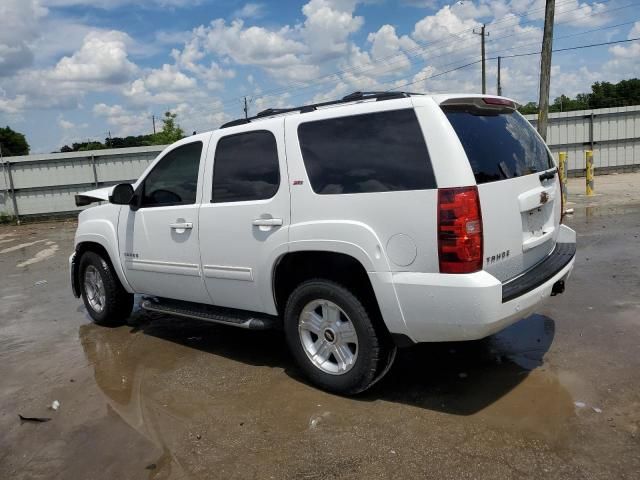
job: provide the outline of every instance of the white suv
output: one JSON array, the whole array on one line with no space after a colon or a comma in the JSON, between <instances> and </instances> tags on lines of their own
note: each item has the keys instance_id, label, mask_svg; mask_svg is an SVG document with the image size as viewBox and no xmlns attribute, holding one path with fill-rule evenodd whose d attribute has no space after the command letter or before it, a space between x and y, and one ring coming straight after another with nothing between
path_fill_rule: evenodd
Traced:
<instances>
[{"instance_id":1,"label":"white suv","mask_svg":"<svg viewBox=\"0 0 640 480\"><path fill-rule=\"evenodd\" d=\"M250 119L230 122L220 129L186 138L166 148L133 185L125 184L80 195L75 199L80 206L101 199L109 202L81 212L70 264L74 295L82 297L90 315L97 323L123 323L132 310L134 292L143 295L141 308L251 329L282 327L296 362L313 383L327 390L347 394L362 392L386 373L398 347L423 342L470 340L485 337L530 314L543 299L561 292L575 262L575 232L562 224L561 185L554 160L541 138L507 98L476 95L428 95L358 92L338 101L281 110L267 110Z\"/></svg>"}]
</instances>

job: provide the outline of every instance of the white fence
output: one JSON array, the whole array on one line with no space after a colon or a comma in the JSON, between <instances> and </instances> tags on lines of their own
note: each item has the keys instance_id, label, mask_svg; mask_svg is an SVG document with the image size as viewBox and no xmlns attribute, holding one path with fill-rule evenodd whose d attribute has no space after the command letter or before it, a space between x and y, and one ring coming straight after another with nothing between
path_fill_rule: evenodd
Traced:
<instances>
[{"instance_id":1,"label":"white fence","mask_svg":"<svg viewBox=\"0 0 640 480\"><path fill-rule=\"evenodd\" d=\"M8 157L4 157L3 171L0 177L0 213L23 216L58 214L68 213L78 210L75 204L74 195L92 189L135 180L165 146L151 146L129 148Z\"/></svg>"},{"instance_id":2,"label":"white fence","mask_svg":"<svg viewBox=\"0 0 640 480\"><path fill-rule=\"evenodd\" d=\"M596 175L613 171L629 171L640 168L640 106L630 106L590 110L584 110L549 114L550 119L547 134L547 142L556 159L559 152L567 152L568 171L572 175L584 175L585 151L592 150ZM537 122L537 115L524 116L535 126Z\"/></svg>"},{"instance_id":3,"label":"white fence","mask_svg":"<svg viewBox=\"0 0 640 480\"><path fill-rule=\"evenodd\" d=\"M10 157L4 159L0 184L0 213L23 216L62 214L77 211L74 201L74 195L91 189L135 180L165 146L153 146L118 149ZM568 152L568 169L570 175L582 175L584 170L584 151L593 149L596 175L613 171L629 171L640 168L640 106L605 109L577 111L551 114L547 139L555 158L560 151ZM528 119L535 125L536 115L526 115Z\"/></svg>"}]
</instances>

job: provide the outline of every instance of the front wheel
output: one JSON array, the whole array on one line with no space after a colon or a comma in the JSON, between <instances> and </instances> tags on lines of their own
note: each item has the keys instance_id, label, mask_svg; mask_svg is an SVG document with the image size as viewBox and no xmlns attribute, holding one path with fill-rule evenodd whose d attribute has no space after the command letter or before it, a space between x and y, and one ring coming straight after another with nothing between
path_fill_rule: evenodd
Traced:
<instances>
[{"instance_id":1,"label":"front wheel","mask_svg":"<svg viewBox=\"0 0 640 480\"><path fill-rule=\"evenodd\" d=\"M94 252L88 251L83 254L80 261L80 282L82 298L88 313L97 324L114 326L123 324L132 311L133 305L133 295L125 291L113 269L106 259Z\"/></svg>"},{"instance_id":2,"label":"front wheel","mask_svg":"<svg viewBox=\"0 0 640 480\"><path fill-rule=\"evenodd\" d=\"M285 333L289 347L299 366L313 383L326 390L342 394L355 394L365 390L374 383L385 357L382 335L378 334L370 317L362 302L346 288L332 281L316 279L307 281L299 285L290 296L287 302L284 318Z\"/></svg>"}]
</instances>

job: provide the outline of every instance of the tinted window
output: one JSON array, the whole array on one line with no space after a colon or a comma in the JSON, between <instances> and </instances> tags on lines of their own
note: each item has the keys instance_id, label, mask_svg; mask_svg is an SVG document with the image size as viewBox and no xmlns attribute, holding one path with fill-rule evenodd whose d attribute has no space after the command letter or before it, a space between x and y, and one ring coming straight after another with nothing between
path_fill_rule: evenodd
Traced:
<instances>
[{"instance_id":1,"label":"tinted window","mask_svg":"<svg viewBox=\"0 0 640 480\"><path fill-rule=\"evenodd\" d=\"M503 113L492 113L480 112L470 107L447 107L444 111L463 145L478 184L516 177L546 170L554 166L544 145L529 122L517 112Z\"/></svg>"},{"instance_id":2,"label":"tinted window","mask_svg":"<svg viewBox=\"0 0 640 480\"><path fill-rule=\"evenodd\" d=\"M142 206L146 207L168 205L193 204L196 200L198 172L202 147L202 142L194 142L176 148L164 156L148 175L144 181L142 193Z\"/></svg>"},{"instance_id":3,"label":"tinted window","mask_svg":"<svg viewBox=\"0 0 640 480\"><path fill-rule=\"evenodd\" d=\"M222 137L217 144L214 163L213 191L212 202L233 202L266 199L273 197L278 189L280 180L278 156L275 137L269 132L263 130Z\"/></svg>"},{"instance_id":4,"label":"tinted window","mask_svg":"<svg viewBox=\"0 0 640 480\"><path fill-rule=\"evenodd\" d=\"M425 189L435 188L435 181L426 145L413 109L407 109L336 118L300 124L298 134L303 157L313 190L319 194L340 194Z\"/></svg>"}]
</instances>

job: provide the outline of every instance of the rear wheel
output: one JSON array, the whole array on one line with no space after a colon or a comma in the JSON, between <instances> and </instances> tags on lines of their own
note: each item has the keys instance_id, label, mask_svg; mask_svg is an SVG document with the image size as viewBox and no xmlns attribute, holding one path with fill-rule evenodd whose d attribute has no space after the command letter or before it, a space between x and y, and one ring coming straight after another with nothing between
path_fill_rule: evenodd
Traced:
<instances>
[{"instance_id":1,"label":"rear wheel","mask_svg":"<svg viewBox=\"0 0 640 480\"><path fill-rule=\"evenodd\" d=\"M315 279L307 281L299 285L290 296L286 305L284 323L286 337L290 349L301 369L313 383L326 390L343 394L355 394L363 391L373 384L385 358L385 351L383 334L378 334L370 317L362 302L351 291L336 283L326 280Z\"/></svg>"},{"instance_id":2,"label":"rear wheel","mask_svg":"<svg viewBox=\"0 0 640 480\"><path fill-rule=\"evenodd\" d=\"M133 307L133 295L125 291L108 261L95 252L88 251L83 254L80 261L80 282L82 298L88 313L97 324L113 326L124 324Z\"/></svg>"}]
</instances>

